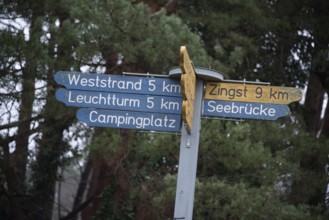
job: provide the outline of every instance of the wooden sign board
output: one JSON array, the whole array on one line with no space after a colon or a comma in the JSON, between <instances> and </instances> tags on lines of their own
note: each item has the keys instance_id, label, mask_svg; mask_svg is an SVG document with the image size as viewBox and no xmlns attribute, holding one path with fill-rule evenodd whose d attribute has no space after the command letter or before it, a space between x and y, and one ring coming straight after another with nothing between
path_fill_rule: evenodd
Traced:
<instances>
[{"instance_id":1,"label":"wooden sign board","mask_svg":"<svg viewBox=\"0 0 329 220\"><path fill-rule=\"evenodd\" d=\"M192 128L192 121L193 117L194 105L196 86L196 76L194 68L187 51L185 46L182 46L180 50L180 66L182 71L181 80L181 88L183 97L182 110L182 116L183 120L186 124L189 132Z\"/></svg>"},{"instance_id":2,"label":"wooden sign board","mask_svg":"<svg viewBox=\"0 0 329 220\"><path fill-rule=\"evenodd\" d=\"M289 104L289 103L301 100L302 96L301 90L297 88L289 87L268 86L251 84L233 83L209 82L206 85L206 90L205 99L218 100L234 101L251 102L263 103L278 104Z\"/></svg>"}]
</instances>

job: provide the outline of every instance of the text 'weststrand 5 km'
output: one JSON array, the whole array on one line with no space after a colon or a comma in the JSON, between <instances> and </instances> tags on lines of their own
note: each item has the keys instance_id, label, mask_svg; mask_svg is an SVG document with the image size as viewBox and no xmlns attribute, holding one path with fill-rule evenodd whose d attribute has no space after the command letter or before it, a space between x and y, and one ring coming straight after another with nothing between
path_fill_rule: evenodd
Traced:
<instances>
[{"instance_id":1,"label":"text 'weststrand 5 km'","mask_svg":"<svg viewBox=\"0 0 329 220\"><path fill-rule=\"evenodd\" d=\"M55 81L59 84L64 86L68 89L81 90L97 91L112 92L120 93L141 94L146 94L168 96L175 96L180 97L182 96L180 86L180 82L176 80L165 78L138 77L134 76L110 75L106 74L92 74L72 72L57 72L54 77Z\"/></svg>"}]
</instances>

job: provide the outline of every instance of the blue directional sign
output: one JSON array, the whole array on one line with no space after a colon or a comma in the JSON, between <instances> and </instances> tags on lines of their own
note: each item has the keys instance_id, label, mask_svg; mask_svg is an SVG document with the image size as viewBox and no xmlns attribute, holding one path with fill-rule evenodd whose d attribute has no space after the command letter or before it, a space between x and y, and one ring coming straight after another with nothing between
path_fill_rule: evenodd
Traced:
<instances>
[{"instance_id":1,"label":"blue directional sign","mask_svg":"<svg viewBox=\"0 0 329 220\"><path fill-rule=\"evenodd\" d=\"M287 105L275 104L255 103L247 102L223 101L219 100L204 100L203 109L203 116L227 117L228 118L250 119L271 120L275 120L281 117L286 116L291 113Z\"/></svg>"},{"instance_id":2,"label":"blue directional sign","mask_svg":"<svg viewBox=\"0 0 329 220\"><path fill-rule=\"evenodd\" d=\"M119 93L100 92L75 90L60 89L56 91L56 98L68 106L85 107L105 109L122 110L132 111L153 112L160 113L181 114L182 108L182 97L170 97L162 96L142 95Z\"/></svg>"},{"instance_id":3,"label":"blue directional sign","mask_svg":"<svg viewBox=\"0 0 329 220\"><path fill-rule=\"evenodd\" d=\"M55 81L59 84L64 86L68 89L81 90L102 91L120 93L147 94L167 96L174 96L181 97L180 81L172 79L166 78L139 77L133 76L112 75L104 74L93 74L73 72L57 72L54 77Z\"/></svg>"},{"instance_id":4,"label":"blue directional sign","mask_svg":"<svg viewBox=\"0 0 329 220\"><path fill-rule=\"evenodd\" d=\"M151 130L157 131L176 132L180 132L181 119L181 115L175 115L155 113L141 112L124 111L112 110L96 109L86 108L82 108L78 110L76 115L79 120L86 123L87 125L101 127L124 128L128 129Z\"/></svg>"}]
</instances>

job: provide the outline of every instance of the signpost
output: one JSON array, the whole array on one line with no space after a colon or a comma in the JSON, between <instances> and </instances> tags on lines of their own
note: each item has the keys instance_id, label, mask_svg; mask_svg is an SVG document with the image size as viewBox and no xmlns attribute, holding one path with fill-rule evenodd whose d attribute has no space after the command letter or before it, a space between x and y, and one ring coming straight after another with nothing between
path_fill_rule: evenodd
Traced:
<instances>
[{"instance_id":1,"label":"signpost","mask_svg":"<svg viewBox=\"0 0 329 220\"><path fill-rule=\"evenodd\" d=\"M183 99L182 110L183 110L182 114L184 122L187 125L182 130L178 171L174 216L174 220L182 219L185 220L191 220L193 216L194 197L198 155L200 131L201 127L201 112L204 89L204 83L201 77L197 79L195 74L195 70L192 63L189 58L186 47L181 47L180 54L181 82ZM201 70L204 78L210 78L221 79L222 75L214 71L204 70L206 71Z\"/></svg>"},{"instance_id":2,"label":"signpost","mask_svg":"<svg viewBox=\"0 0 329 220\"><path fill-rule=\"evenodd\" d=\"M180 66L182 71L181 78L181 85L183 98L183 102L182 107L183 111L182 113L183 121L185 122L188 129L188 132L190 132L192 128L192 123L194 108L194 104L196 88L196 77L194 68L187 51L185 46L182 46L180 50Z\"/></svg>"},{"instance_id":3,"label":"signpost","mask_svg":"<svg viewBox=\"0 0 329 220\"><path fill-rule=\"evenodd\" d=\"M298 101L302 98L302 94L300 89L296 88L286 87L268 86L260 85L254 85L239 83L233 83L211 82L206 83L206 90L205 99L220 100L236 101L251 102L263 103L280 104L288 104L292 102Z\"/></svg>"},{"instance_id":4,"label":"signpost","mask_svg":"<svg viewBox=\"0 0 329 220\"><path fill-rule=\"evenodd\" d=\"M222 74L208 69L200 68L195 69L190 59L185 46L180 48L180 67L181 73L173 71L172 76L180 75L181 81L167 78L94 74L86 74L74 72L57 72L54 77L58 85L63 85L67 89L61 88L56 93L56 98L68 106L83 107L77 111L77 118L88 125L93 126L146 130L168 132L181 132L181 138L174 217L174 220L191 220L193 215L193 208L196 176L199 140L201 125L201 116L238 118L268 120L273 120L291 114L287 104L302 99L302 94L299 89L251 84L222 82L223 78ZM204 80L211 80L215 82L207 82L204 98ZM181 130L181 116L185 126ZM198 75L196 79L196 70Z\"/></svg>"}]
</instances>

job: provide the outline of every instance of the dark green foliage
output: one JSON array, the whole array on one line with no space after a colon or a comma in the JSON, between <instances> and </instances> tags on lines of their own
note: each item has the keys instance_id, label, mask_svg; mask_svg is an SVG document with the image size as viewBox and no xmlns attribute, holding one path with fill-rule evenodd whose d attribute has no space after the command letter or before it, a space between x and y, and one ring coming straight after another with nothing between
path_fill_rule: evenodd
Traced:
<instances>
[{"instance_id":1,"label":"dark green foliage","mask_svg":"<svg viewBox=\"0 0 329 220\"><path fill-rule=\"evenodd\" d=\"M95 4L89 1L74 1L70 10L71 15L77 19L73 27L81 32L74 38L79 40L79 44L75 49L77 53L75 55L80 60L82 65L89 65L90 71L96 71L100 64L105 62L108 56L115 54L120 54L124 59L123 64L128 63L135 63L139 69L158 74L166 73L170 67L177 65L177 60L179 56L179 47L182 45L187 45L199 65L210 66L210 61L200 44L198 36L191 33L186 25L184 25L181 19L175 16L167 16L163 13L158 13L153 16L149 15L147 6L143 4L133 4L129 1L116 0L112 1L99 2ZM121 74L115 70L114 66L109 66L108 72ZM95 62L90 62L93 55ZM69 25L68 30L72 30Z\"/></svg>"},{"instance_id":2,"label":"dark green foliage","mask_svg":"<svg viewBox=\"0 0 329 220\"><path fill-rule=\"evenodd\" d=\"M242 2L226 0L227 1L198 1L191 5L186 2L182 4L179 14L189 25L192 29L199 33L204 43L206 50L214 59L213 68L222 71L229 77L234 79L255 78L254 68L258 60L257 55L263 34L271 24L271 18L266 14L266 10L263 10L264 5L262 1L244 1Z\"/></svg>"},{"instance_id":3,"label":"dark green foliage","mask_svg":"<svg viewBox=\"0 0 329 220\"><path fill-rule=\"evenodd\" d=\"M201 136L203 140L200 144L199 169L198 173L200 184L196 191L196 207L200 207L200 211L196 208L198 219L202 216L210 216L210 219L224 219L228 214L235 218L250 219L321 219L321 208L312 209L323 204L325 194L326 176L323 168L327 165L328 144L321 143L312 145L308 142L319 142L313 137L305 136L301 134L294 134L295 128L288 123L266 122L221 122L212 120L204 123L202 128L206 131ZM302 158L309 158L309 161L303 161L307 166L301 170L299 168ZM322 158L315 158L311 155L322 155ZM310 160L315 164L310 167ZM312 199L307 201L302 198ZM306 151L310 155L305 155Z\"/></svg>"}]
</instances>

